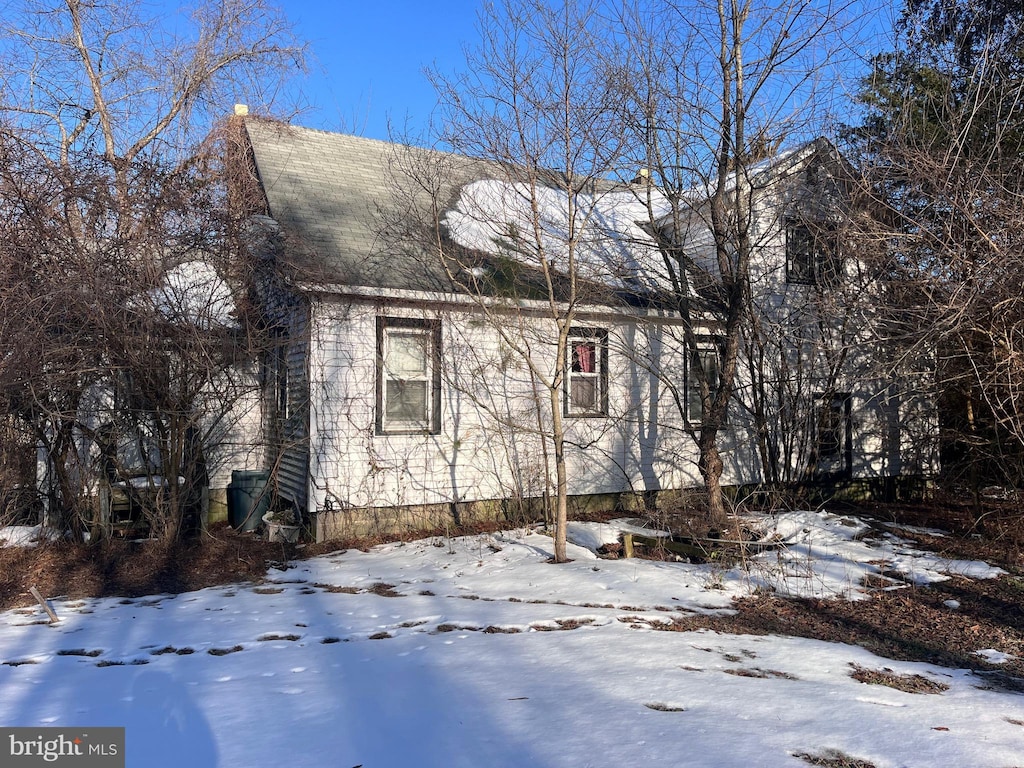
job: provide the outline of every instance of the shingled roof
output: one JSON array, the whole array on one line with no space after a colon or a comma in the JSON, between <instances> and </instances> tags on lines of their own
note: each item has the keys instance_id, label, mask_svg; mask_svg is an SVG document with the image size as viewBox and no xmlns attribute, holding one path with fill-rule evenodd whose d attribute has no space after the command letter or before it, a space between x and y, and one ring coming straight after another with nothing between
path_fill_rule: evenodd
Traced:
<instances>
[{"instance_id":1,"label":"shingled roof","mask_svg":"<svg viewBox=\"0 0 1024 768\"><path fill-rule=\"evenodd\" d=\"M451 219L458 212L464 222L476 216L495 216L494 225L500 228L512 213L488 211L482 201L461 198L464 192L490 180L507 182L516 176L507 165L353 136L307 129L249 117L244 123L271 219L276 221L285 240L281 257L303 284L331 289L340 286L406 291L489 293L522 299L546 299L548 289L543 274L527 260L520 262L515 254L497 254L488 237L468 247L452 238ZM590 300L608 304L637 303L637 288L617 269L598 266L598 273L578 278L577 285L589 285ZM458 271L458 282L453 282L442 264ZM560 294L568 287L556 276L556 289ZM444 249L443 259L437 250L439 242Z\"/></svg>"},{"instance_id":2,"label":"shingled roof","mask_svg":"<svg viewBox=\"0 0 1024 768\"><path fill-rule=\"evenodd\" d=\"M430 245L430 232L412 231L432 217L420 214L430 210L435 200L446 200L467 180L486 177L484 162L360 137L298 127L247 117L245 127L271 217L278 223L285 238L286 259L308 283L426 291L452 291L452 286ZM423 188L427 175L438 179L434 194Z\"/></svg>"},{"instance_id":3,"label":"shingled roof","mask_svg":"<svg viewBox=\"0 0 1024 768\"><path fill-rule=\"evenodd\" d=\"M566 241L566 179L532 177L537 186L528 186L529 174L513 166L348 135L319 131L248 117L244 123L270 217L276 221L284 238L281 260L293 268L300 283L332 290L339 286L388 291L484 293L518 299L547 299L548 285L532 251L533 216L540 216L544 254L556 271L568 259L558 252ZM639 224L649 216L638 187L599 180L573 199L588 210L575 246L576 283L594 304L656 304L670 282L648 231ZM796 151L784 153L751 169L753 176L768 181L785 176L830 145L813 142ZM556 292L567 296L562 280L556 279Z\"/></svg>"}]
</instances>

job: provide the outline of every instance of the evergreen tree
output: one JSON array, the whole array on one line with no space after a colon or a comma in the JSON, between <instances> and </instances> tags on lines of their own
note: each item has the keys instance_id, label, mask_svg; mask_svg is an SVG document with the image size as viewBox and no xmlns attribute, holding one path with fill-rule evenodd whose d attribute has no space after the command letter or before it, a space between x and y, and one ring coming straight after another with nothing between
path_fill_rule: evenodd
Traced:
<instances>
[{"instance_id":1,"label":"evergreen tree","mask_svg":"<svg viewBox=\"0 0 1024 768\"><path fill-rule=\"evenodd\" d=\"M935 357L943 406L945 469L958 469L975 486L994 481L1019 485L1024 475L1024 356L1024 304L1019 287L1024 281L1024 239L1020 225L1024 212L1024 10L1018 0L906 0L894 51L878 56L859 96L867 111L863 124L851 132L858 142L888 244L884 267L896 277L892 326L908 348L928 349Z\"/></svg>"}]
</instances>

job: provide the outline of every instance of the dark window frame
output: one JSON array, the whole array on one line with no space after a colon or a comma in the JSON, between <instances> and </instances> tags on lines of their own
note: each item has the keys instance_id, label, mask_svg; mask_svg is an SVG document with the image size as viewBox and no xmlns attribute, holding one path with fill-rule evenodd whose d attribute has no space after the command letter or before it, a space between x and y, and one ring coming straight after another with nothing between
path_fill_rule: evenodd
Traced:
<instances>
[{"instance_id":1,"label":"dark window frame","mask_svg":"<svg viewBox=\"0 0 1024 768\"><path fill-rule=\"evenodd\" d=\"M436 319L378 316L376 320L376 373L375 434L380 435L435 435L441 433L441 321ZM385 366L386 340L389 330L423 331L427 336L430 348L427 353L430 369L427 373L428 391L426 395L427 412L424 426L412 427L399 421L388 421L385 411L386 370Z\"/></svg>"},{"instance_id":2,"label":"dark window frame","mask_svg":"<svg viewBox=\"0 0 1024 768\"><path fill-rule=\"evenodd\" d=\"M848 477L852 475L853 444L852 425L852 394L847 392L815 394L814 447L818 473L831 476ZM825 469L826 461L834 466L829 469Z\"/></svg>"},{"instance_id":3,"label":"dark window frame","mask_svg":"<svg viewBox=\"0 0 1024 768\"><path fill-rule=\"evenodd\" d=\"M838 277L842 262L836 224L827 222L808 222L794 218L788 218L785 223L785 259L786 283L796 285L811 285L828 288Z\"/></svg>"},{"instance_id":4,"label":"dark window frame","mask_svg":"<svg viewBox=\"0 0 1024 768\"><path fill-rule=\"evenodd\" d=\"M714 380L711 384L712 398L720 383L721 371L721 352L718 345L714 343L713 339L698 340L696 348L690 348L686 357L684 402L685 406L685 418L688 425L692 428L698 427L702 423L703 417L703 404L700 400L700 382L694 378L697 367L695 361L697 355L712 355L715 363L715 375Z\"/></svg>"},{"instance_id":5,"label":"dark window frame","mask_svg":"<svg viewBox=\"0 0 1024 768\"><path fill-rule=\"evenodd\" d=\"M291 417L290 396L290 376L288 360L289 347L287 338L282 334L275 336L275 347L273 353L274 398L275 402L276 418L281 421L286 421Z\"/></svg>"},{"instance_id":6,"label":"dark window frame","mask_svg":"<svg viewBox=\"0 0 1024 768\"><path fill-rule=\"evenodd\" d=\"M603 328L581 327L571 327L568 334L563 373L563 416L574 418L606 418L609 414L608 381L608 330ZM574 377L593 377L597 387L596 406L592 408L585 407L581 408L574 406L572 394L573 390L572 383ZM595 347L595 360L598 370L592 373L574 371L573 346L574 342L593 342Z\"/></svg>"}]
</instances>

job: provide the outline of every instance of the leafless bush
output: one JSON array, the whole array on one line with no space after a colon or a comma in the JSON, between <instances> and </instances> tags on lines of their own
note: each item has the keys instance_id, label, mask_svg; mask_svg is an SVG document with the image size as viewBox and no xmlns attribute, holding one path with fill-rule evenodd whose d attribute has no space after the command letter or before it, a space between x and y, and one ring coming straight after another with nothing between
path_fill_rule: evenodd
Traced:
<instances>
[{"instance_id":1,"label":"leafless bush","mask_svg":"<svg viewBox=\"0 0 1024 768\"><path fill-rule=\"evenodd\" d=\"M159 536L173 539L181 530L187 510L196 506L212 449L232 418L241 392L252 387L250 363L255 348L239 280L240 229L227 201L222 144L201 140L210 130L207 99L238 83L271 86L301 62L303 52L285 21L261 0L198 5L180 38L153 47L151 35L159 22L144 15L142 4L69 1L52 10L18 4L7 9L0 30L10 42L0 92L0 239L0 408L43 451L45 469L40 479L49 523L101 535L108 521L97 514L101 487L119 486Z\"/></svg>"}]
</instances>

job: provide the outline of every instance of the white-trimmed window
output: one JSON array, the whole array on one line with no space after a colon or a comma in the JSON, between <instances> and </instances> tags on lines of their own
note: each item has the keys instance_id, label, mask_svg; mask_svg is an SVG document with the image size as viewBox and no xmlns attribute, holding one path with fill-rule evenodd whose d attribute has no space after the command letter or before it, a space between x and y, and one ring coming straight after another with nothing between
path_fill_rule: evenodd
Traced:
<instances>
[{"instance_id":1,"label":"white-trimmed window","mask_svg":"<svg viewBox=\"0 0 1024 768\"><path fill-rule=\"evenodd\" d=\"M425 433L436 434L440 432L440 321L403 318L379 317L377 324L377 408L376 429L378 434L393 433Z\"/></svg>"},{"instance_id":2,"label":"white-trimmed window","mask_svg":"<svg viewBox=\"0 0 1024 768\"><path fill-rule=\"evenodd\" d=\"M569 416L606 416L608 412L607 374L608 352L607 344L608 335L605 329L574 328L570 331L566 353L566 367L564 379L565 395L565 413Z\"/></svg>"},{"instance_id":3,"label":"white-trimmed window","mask_svg":"<svg viewBox=\"0 0 1024 768\"><path fill-rule=\"evenodd\" d=\"M686 419L692 425L699 425L703 417L703 405L701 395L701 385L702 375L707 382L713 396L719 385L719 358L717 350L712 346L703 346L692 351L688 363L686 383Z\"/></svg>"}]
</instances>

